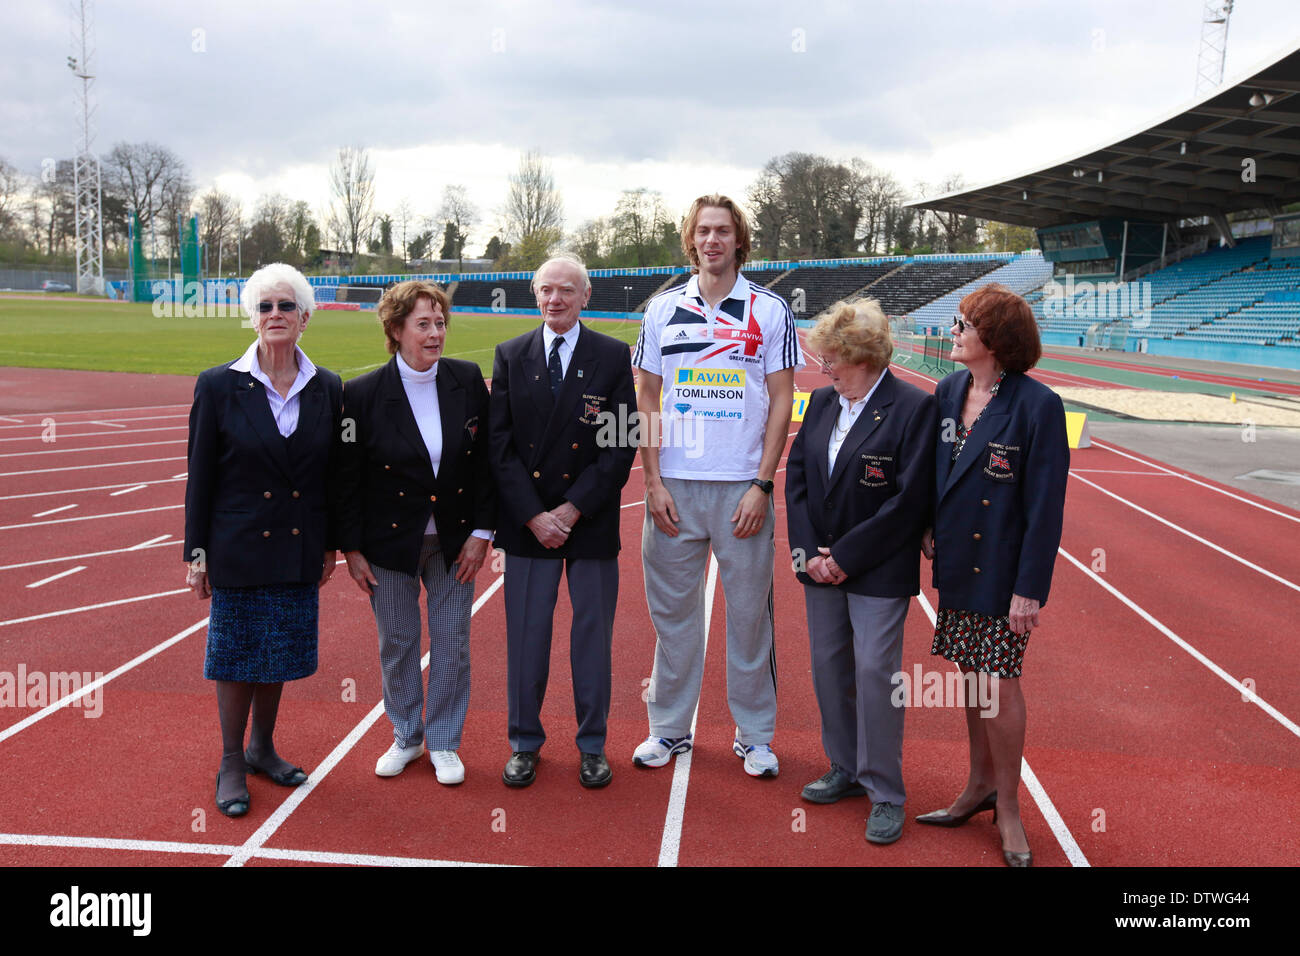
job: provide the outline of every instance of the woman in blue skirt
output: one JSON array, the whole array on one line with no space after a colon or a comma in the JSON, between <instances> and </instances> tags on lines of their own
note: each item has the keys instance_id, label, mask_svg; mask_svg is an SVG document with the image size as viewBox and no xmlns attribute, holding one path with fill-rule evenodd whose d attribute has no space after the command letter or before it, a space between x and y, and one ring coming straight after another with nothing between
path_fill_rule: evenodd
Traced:
<instances>
[{"instance_id":1,"label":"woman in blue skirt","mask_svg":"<svg viewBox=\"0 0 1300 956\"><path fill-rule=\"evenodd\" d=\"M258 337L237 360L207 370L198 377L189 423L185 550L187 584L198 597L212 601L203 676L216 682L223 751L216 781L216 806L226 816L242 816L250 809L245 774L263 772L281 786L296 786L306 782L308 774L277 754L272 741L283 682L312 675L317 667L318 588L330 579L335 563L326 487L341 423L341 378L312 363L297 344L314 308L313 290L298 270L278 262L256 271L245 284L241 301ZM251 711L252 723L246 750L244 739Z\"/></svg>"}]
</instances>

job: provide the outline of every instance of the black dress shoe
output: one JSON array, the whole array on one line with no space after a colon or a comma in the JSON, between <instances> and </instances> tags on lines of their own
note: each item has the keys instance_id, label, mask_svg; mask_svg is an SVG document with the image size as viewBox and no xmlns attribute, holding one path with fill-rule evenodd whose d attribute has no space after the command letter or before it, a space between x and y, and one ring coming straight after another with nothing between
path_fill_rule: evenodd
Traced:
<instances>
[{"instance_id":1,"label":"black dress shoe","mask_svg":"<svg viewBox=\"0 0 1300 956\"><path fill-rule=\"evenodd\" d=\"M582 785L587 788L601 788L607 786L612 778L612 771L603 753L596 754L582 753L579 778Z\"/></svg>"},{"instance_id":2,"label":"black dress shoe","mask_svg":"<svg viewBox=\"0 0 1300 956\"><path fill-rule=\"evenodd\" d=\"M513 752L505 767L502 776L503 781L507 786L516 787L526 787L534 782L539 755L536 751Z\"/></svg>"},{"instance_id":3,"label":"black dress shoe","mask_svg":"<svg viewBox=\"0 0 1300 956\"><path fill-rule=\"evenodd\" d=\"M996 822L996 791L994 791L967 813L959 815L950 815L947 810L940 810L917 816L916 821L923 824L952 828L961 826L976 814L990 810L994 811L994 822Z\"/></svg>"},{"instance_id":4,"label":"black dress shoe","mask_svg":"<svg viewBox=\"0 0 1300 956\"><path fill-rule=\"evenodd\" d=\"M248 814L250 805L250 798L247 792L234 798L223 800L219 797L220 789L221 773L219 770L216 777L216 805L220 812L229 817L238 817Z\"/></svg>"},{"instance_id":5,"label":"black dress shoe","mask_svg":"<svg viewBox=\"0 0 1300 956\"><path fill-rule=\"evenodd\" d=\"M849 776L847 772L837 766L832 766L831 770L817 780L805 786L801 793L802 799L819 804L830 804L847 797L867 796L865 789Z\"/></svg>"},{"instance_id":6,"label":"black dress shoe","mask_svg":"<svg viewBox=\"0 0 1300 956\"><path fill-rule=\"evenodd\" d=\"M280 786L291 787L299 786L307 782L308 774L301 768L292 766L289 770L282 772L275 772L255 764L246 750L245 755L245 762L249 772L253 774L264 773L274 782Z\"/></svg>"}]
</instances>

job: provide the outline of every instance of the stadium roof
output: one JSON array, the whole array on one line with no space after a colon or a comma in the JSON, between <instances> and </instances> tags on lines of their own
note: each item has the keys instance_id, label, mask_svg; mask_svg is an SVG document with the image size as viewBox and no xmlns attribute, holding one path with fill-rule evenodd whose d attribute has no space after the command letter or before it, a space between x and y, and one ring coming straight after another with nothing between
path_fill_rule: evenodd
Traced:
<instances>
[{"instance_id":1,"label":"stadium roof","mask_svg":"<svg viewBox=\"0 0 1300 956\"><path fill-rule=\"evenodd\" d=\"M1300 200L1300 50L1299 46L1151 126L1052 165L993 184L910 202L906 205L1020 225L1039 227L1110 217L1159 222L1204 215L1214 217L1245 209L1272 209ZM1254 160L1254 182L1243 181L1246 159Z\"/></svg>"}]
</instances>

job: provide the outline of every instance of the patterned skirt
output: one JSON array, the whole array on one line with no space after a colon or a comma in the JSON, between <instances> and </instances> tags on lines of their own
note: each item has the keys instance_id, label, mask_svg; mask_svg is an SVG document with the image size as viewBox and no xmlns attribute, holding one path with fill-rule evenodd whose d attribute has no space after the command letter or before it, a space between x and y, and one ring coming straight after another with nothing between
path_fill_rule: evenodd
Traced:
<instances>
[{"instance_id":1,"label":"patterned skirt","mask_svg":"<svg viewBox=\"0 0 1300 956\"><path fill-rule=\"evenodd\" d=\"M940 608L937 613L935 635L930 653L975 670L994 674L1004 678L1020 678L1028 636L1014 634L1010 629L1008 616L997 617L976 612Z\"/></svg>"},{"instance_id":2,"label":"patterned skirt","mask_svg":"<svg viewBox=\"0 0 1300 956\"><path fill-rule=\"evenodd\" d=\"M215 680L273 683L310 676L317 670L318 586L313 583L272 585L259 587L213 588L203 677Z\"/></svg>"}]
</instances>

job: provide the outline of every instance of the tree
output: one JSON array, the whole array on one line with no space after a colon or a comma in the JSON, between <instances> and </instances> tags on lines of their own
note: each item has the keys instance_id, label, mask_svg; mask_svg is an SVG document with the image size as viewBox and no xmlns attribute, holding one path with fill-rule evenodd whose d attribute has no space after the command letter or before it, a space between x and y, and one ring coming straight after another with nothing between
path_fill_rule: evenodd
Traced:
<instances>
[{"instance_id":1,"label":"tree","mask_svg":"<svg viewBox=\"0 0 1300 956\"><path fill-rule=\"evenodd\" d=\"M1037 235L1035 230L1030 227L994 222L984 222L984 251L995 252L1017 252L1037 248Z\"/></svg>"},{"instance_id":2,"label":"tree","mask_svg":"<svg viewBox=\"0 0 1300 956\"><path fill-rule=\"evenodd\" d=\"M971 251L977 247L980 221L977 217L965 216L953 211L931 212L932 220L942 232L942 243L948 253ZM941 183L938 189L940 195L962 190L965 184L961 174L951 174Z\"/></svg>"},{"instance_id":3,"label":"tree","mask_svg":"<svg viewBox=\"0 0 1300 956\"><path fill-rule=\"evenodd\" d=\"M502 214L505 236L513 243L512 260L518 260L519 268L526 269L545 260L562 236L562 202L549 161L541 153L530 151L522 155L517 171L510 175L507 196Z\"/></svg>"},{"instance_id":4,"label":"tree","mask_svg":"<svg viewBox=\"0 0 1300 956\"><path fill-rule=\"evenodd\" d=\"M488 242L482 257L496 262L509 252L509 245L502 243L499 237L494 235Z\"/></svg>"},{"instance_id":5,"label":"tree","mask_svg":"<svg viewBox=\"0 0 1300 956\"><path fill-rule=\"evenodd\" d=\"M17 222L17 212L25 186L24 179L19 170L4 158L0 156L0 239L6 238L10 230Z\"/></svg>"},{"instance_id":6,"label":"tree","mask_svg":"<svg viewBox=\"0 0 1300 956\"><path fill-rule=\"evenodd\" d=\"M460 238L452 222L445 222L443 242L439 255L440 260L448 261L457 257L457 253L460 245L458 241Z\"/></svg>"},{"instance_id":7,"label":"tree","mask_svg":"<svg viewBox=\"0 0 1300 956\"><path fill-rule=\"evenodd\" d=\"M661 257L662 226L669 220L660 193L642 188L632 190L624 190L610 222L611 236L611 258L616 266L642 266L658 264Z\"/></svg>"},{"instance_id":8,"label":"tree","mask_svg":"<svg viewBox=\"0 0 1300 956\"><path fill-rule=\"evenodd\" d=\"M239 215L238 203L233 197L213 187L195 199L193 210L199 216L200 238L206 249L209 269L220 275L224 269L224 252L229 238L234 236Z\"/></svg>"},{"instance_id":9,"label":"tree","mask_svg":"<svg viewBox=\"0 0 1300 956\"><path fill-rule=\"evenodd\" d=\"M118 142L105 157L103 168L105 192L117 196L138 214L141 228L145 235L155 237L160 233L172 241L172 251L179 253L178 217L189 209L193 190L186 164L167 148L151 142L133 143ZM160 254L151 240L151 255L156 256ZM162 216L162 222L155 221Z\"/></svg>"},{"instance_id":10,"label":"tree","mask_svg":"<svg viewBox=\"0 0 1300 956\"><path fill-rule=\"evenodd\" d=\"M50 256L67 251L75 234L75 195L73 162L69 160L58 160L54 167L52 175L42 177L32 193L28 209L37 248L44 246L45 254Z\"/></svg>"},{"instance_id":11,"label":"tree","mask_svg":"<svg viewBox=\"0 0 1300 956\"><path fill-rule=\"evenodd\" d=\"M465 187L458 185L447 185L444 190L440 207L437 215L439 220L451 227L452 255L446 255L446 244L442 258L456 258L458 262L458 272L463 271L463 250L470 229L478 223L479 211L477 207L468 197Z\"/></svg>"},{"instance_id":12,"label":"tree","mask_svg":"<svg viewBox=\"0 0 1300 956\"><path fill-rule=\"evenodd\" d=\"M585 221L569 239L569 245L577 256L590 268L599 268L608 266L606 255L610 247L610 232L608 222L602 218ZM486 255L493 250L489 249Z\"/></svg>"},{"instance_id":13,"label":"tree","mask_svg":"<svg viewBox=\"0 0 1300 956\"><path fill-rule=\"evenodd\" d=\"M367 150L354 146L340 147L335 162L330 171L330 184L334 199L330 215L329 228L341 240L341 245L349 251L354 263L358 249L371 234L375 220L374 207L374 175Z\"/></svg>"},{"instance_id":14,"label":"tree","mask_svg":"<svg viewBox=\"0 0 1300 956\"><path fill-rule=\"evenodd\" d=\"M429 229L411 239L408 249L410 261L422 260L428 257L433 240L433 233Z\"/></svg>"},{"instance_id":15,"label":"tree","mask_svg":"<svg viewBox=\"0 0 1300 956\"><path fill-rule=\"evenodd\" d=\"M413 258L408 251L408 233L414 220L414 209L409 198L404 197L394 211L394 219L401 250L401 255L404 264L409 258Z\"/></svg>"}]
</instances>

